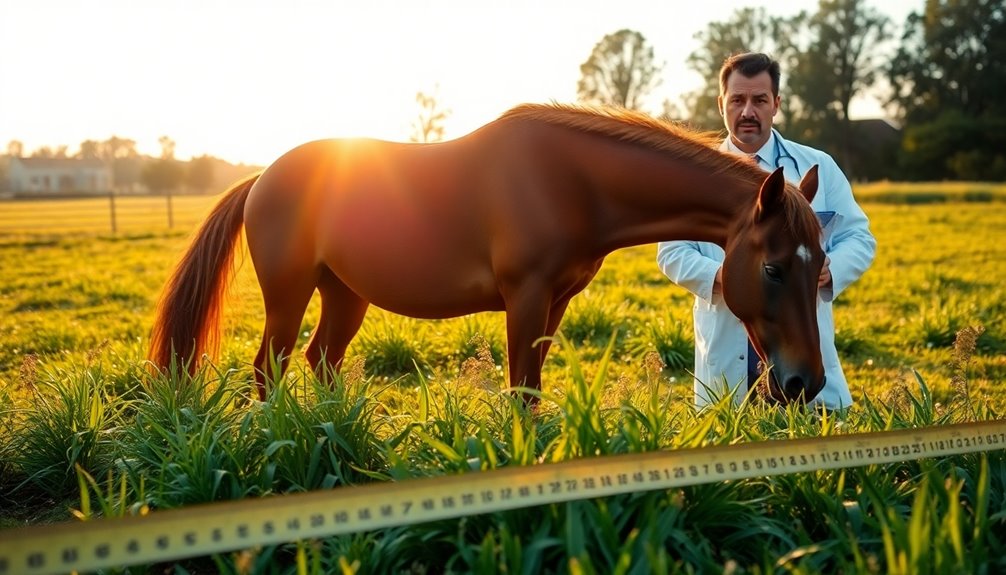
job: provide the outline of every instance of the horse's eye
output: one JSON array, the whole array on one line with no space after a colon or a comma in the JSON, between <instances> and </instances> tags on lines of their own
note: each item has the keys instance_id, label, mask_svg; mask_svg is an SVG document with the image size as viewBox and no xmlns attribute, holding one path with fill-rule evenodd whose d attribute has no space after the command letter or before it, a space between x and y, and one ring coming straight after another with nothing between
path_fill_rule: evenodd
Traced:
<instances>
[{"instance_id":1,"label":"horse's eye","mask_svg":"<svg viewBox=\"0 0 1006 575\"><path fill-rule=\"evenodd\" d=\"M768 279L774 282L781 283L783 278L782 270L778 266L770 264L765 264L763 269Z\"/></svg>"}]
</instances>

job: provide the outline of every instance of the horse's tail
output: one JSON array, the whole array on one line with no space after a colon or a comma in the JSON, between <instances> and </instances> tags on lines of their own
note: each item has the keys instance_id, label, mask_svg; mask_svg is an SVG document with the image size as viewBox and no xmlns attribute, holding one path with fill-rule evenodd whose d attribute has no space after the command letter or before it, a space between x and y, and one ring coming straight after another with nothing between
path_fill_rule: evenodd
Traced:
<instances>
[{"instance_id":1,"label":"horse's tail","mask_svg":"<svg viewBox=\"0 0 1006 575\"><path fill-rule=\"evenodd\" d=\"M174 358L191 373L195 371L199 359L206 350L216 353L219 341L219 319L229 277L232 271L235 248L244 222L244 206L250 190L261 174L257 173L233 185L224 195L201 226L194 239L165 286L157 309L152 331L148 358L158 368L167 368Z\"/></svg>"}]
</instances>

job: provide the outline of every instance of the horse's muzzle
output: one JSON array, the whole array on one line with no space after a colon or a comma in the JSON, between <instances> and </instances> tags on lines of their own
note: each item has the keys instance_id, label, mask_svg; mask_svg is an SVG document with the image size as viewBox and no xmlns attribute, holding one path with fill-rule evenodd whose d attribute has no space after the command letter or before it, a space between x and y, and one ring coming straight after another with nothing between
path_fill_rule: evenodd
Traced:
<instances>
[{"instance_id":1,"label":"horse's muzzle","mask_svg":"<svg viewBox=\"0 0 1006 575\"><path fill-rule=\"evenodd\" d=\"M769 372L768 382L770 395L774 400L782 404L800 403L805 404L810 402L818 395L825 385L825 378L823 375L818 383L814 383L813 378L799 374L787 374L781 383L777 377L775 370Z\"/></svg>"}]
</instances>

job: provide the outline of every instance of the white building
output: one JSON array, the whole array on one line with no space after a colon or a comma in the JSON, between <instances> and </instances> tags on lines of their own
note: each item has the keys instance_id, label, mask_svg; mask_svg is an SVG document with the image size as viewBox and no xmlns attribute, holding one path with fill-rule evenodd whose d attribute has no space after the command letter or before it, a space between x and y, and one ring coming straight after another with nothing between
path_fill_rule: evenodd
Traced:
<instances>
[{"instance_id":1,"label":"white building","mask_svg":"<svg viewBox=\"0 0 1006 575\"><path fill-rule=\"evenodd\" d=\"M113 188L113 172L105 162L98 160L88 160L64 158L17 158L11 157L9 165L9 188L11 192L23 194L29 193L107 192Z\"/></svg>"}]
</instances>

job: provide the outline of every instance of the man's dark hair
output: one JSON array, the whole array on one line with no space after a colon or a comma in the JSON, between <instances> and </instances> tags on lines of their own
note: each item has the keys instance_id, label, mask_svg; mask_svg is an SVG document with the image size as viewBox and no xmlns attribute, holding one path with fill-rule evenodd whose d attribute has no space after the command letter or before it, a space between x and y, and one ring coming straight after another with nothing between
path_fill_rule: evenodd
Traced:
<instances>
[{"instance_id":1,"label":"man's dark hair","mask_svg":"<svg viewBox=\"0 0 1006 575\"><path fill-rule=\"evenodd\" d=\"M728 80L731 74L736 71L746 77L751 78L767 70L771 79L773 97L779 97L780 71L780 64L765 53L746 52L732 55L725 59L720 71L720 95L725 94Z\"/></svg>"}]
</instances>

